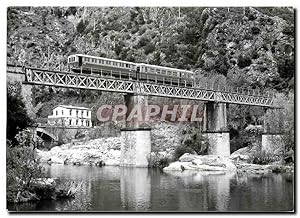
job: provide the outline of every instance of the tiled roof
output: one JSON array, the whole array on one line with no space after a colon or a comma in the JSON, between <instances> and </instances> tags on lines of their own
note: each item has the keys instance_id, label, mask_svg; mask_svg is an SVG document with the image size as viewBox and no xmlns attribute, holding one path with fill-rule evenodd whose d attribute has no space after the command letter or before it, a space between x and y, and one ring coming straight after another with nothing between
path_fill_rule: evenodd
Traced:
<instances>
[{"instance_id":1,"label":"tiled roof","mask_svg":"<svg viewBox=\"0 0 300 218\"><path fill-rule=\"evenodd\" d=\"M92 110L89 108L76 106L68 105L59 105L54 108L61 107L71 109L75 109L88 110Z\"/></svg>"}]
</instances>

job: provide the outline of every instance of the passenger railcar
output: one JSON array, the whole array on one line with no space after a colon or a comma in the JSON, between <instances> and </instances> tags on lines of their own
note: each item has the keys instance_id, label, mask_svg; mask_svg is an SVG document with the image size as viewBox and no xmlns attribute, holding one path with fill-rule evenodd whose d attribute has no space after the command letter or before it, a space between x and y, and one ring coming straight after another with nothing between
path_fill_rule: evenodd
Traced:
<instances>
[{"instance_id":1,"label":"passenger railcar","mask_svg":"<svg viewBox=\"0 0 300 218\"><path fill-rule=\"evenodd\" d=\"M75 54L68 57L68 64L71 66L73 71L83 73L93 73L100 74L104 76L111 76L123 78L131 78L139 80L144 80L156 82L162 82L172 84L183 84L192 85L194 79L192 71L178 69L147 64L141 63L135 63L124 61L99 57L92 56L80 54Z\"/></svg>"},{"instance_id":2,"label":"passenger railcar","mask_svg":"<svg viewBox=\"0 0 300 218\"><path fill-rule=\"evenodd\" d=\"M177 83L181 81L182 84L184 79L185 80L189 83L193 80L193 72L191 71L184 70L173 68L159 66L146 64L140 63L142 64L138 64L138 65L140 69L140 78L142 79L146 79L155 80L156 77L161 78L165 81L169 83Z\"/></svg>"},{"instance_id":3,"label":"passenger railcar","mask_svg":"<svg viewBox=\"0 0 300 218\"><path fill-rule=\"evenodd\" d=\"M72 68L75 72L88 73L99 73L99 74L103 73L104 75L109 74L128 74L128 72L130 72L134 73L136 69L135 63L130 62L111 59L86 55L80 54L76 54L68 57L68 63Z\"/></svg>"}]
</instances>

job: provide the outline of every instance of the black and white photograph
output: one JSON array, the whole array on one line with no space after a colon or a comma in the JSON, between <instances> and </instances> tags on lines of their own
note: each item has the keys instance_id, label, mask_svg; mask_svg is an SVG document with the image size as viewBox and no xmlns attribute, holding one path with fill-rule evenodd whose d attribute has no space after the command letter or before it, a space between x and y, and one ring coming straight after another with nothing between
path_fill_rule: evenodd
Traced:
<instances>
[{"instance_id":1,"label":"black and white photograph","mask_svg":"<svg viewBox=\"0 0 300 218\"><path fill-rule=\"evenodd\" d=\"M295 166L296 161L295 144L295 31L296 8L289 6L201 6L200 1L198 6L16 6L12 4L6 7L6 56L6 87L2 86L4 95L3 105L6 109L6 171L2 175L6 180L5 206L8 213L80 212L117 213L133 212L147 213L295 213Z\"/></svg>"}]
</instances>

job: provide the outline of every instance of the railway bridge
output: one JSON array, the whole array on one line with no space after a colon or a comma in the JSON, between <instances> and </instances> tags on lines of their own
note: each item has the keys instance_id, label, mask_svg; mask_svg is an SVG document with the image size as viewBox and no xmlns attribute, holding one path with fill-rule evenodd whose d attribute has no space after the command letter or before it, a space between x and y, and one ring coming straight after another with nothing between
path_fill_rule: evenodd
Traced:
<instances>
[{"instance_id":1,"label":"railway bridge","mask_svg":"<svg viewBox=\"0 0 300 218\"><path fill-rule=\"evenodd\" d=\"M134 104L142 107L148 105L147 96L153 96L197 100L205 102L203 121L203 129L208 139L210 145L209 154L213 154L223 156L230 156L229 132L227 128L227 104L235 104L255 106L259 106L268 109L277 108L273 105L274 95L269 92L259 92L255 90L227 87L220 89L206 89L179 84L175 85L144 80L139 81L128 78L105 76L94 74L82 74L78 73L57 71L27 67L23 68L11 66L7 66L7 72L17 72L24 75L24 83L30 85L43 85L70 88L86 89L103 91L125 93L125 103L128 108L133 108ZM151 149L151 129L140 126L138 123L132 123L123 128L121 134L124 140L121 149L121 166L129 166L146 167L148 166ZM268 140L263 138L263 143ZM262 136L267 138L267 135Z\"/></svg>"}]
</instances>

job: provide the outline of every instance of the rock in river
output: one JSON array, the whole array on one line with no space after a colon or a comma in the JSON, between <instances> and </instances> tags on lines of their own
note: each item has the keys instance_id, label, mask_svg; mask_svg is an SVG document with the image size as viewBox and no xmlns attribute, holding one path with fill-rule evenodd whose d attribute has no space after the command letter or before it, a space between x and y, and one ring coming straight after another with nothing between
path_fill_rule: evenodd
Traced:
<instances>
[{"instance_id":1,"label":"rock in river","mask_svg":"<svg viewBox=\"0 0 300 218\"><path fill-rule=\"evenodd\" d=\"M167 171L181 171L188 170L207 171L236 171L237 169L236 167L230 159L225 157L221 157L216 155L197 155L186 153L180 157L178 161L172 163L167 167L166 167L162 170Z\"/></svg>"}]
</instances>

